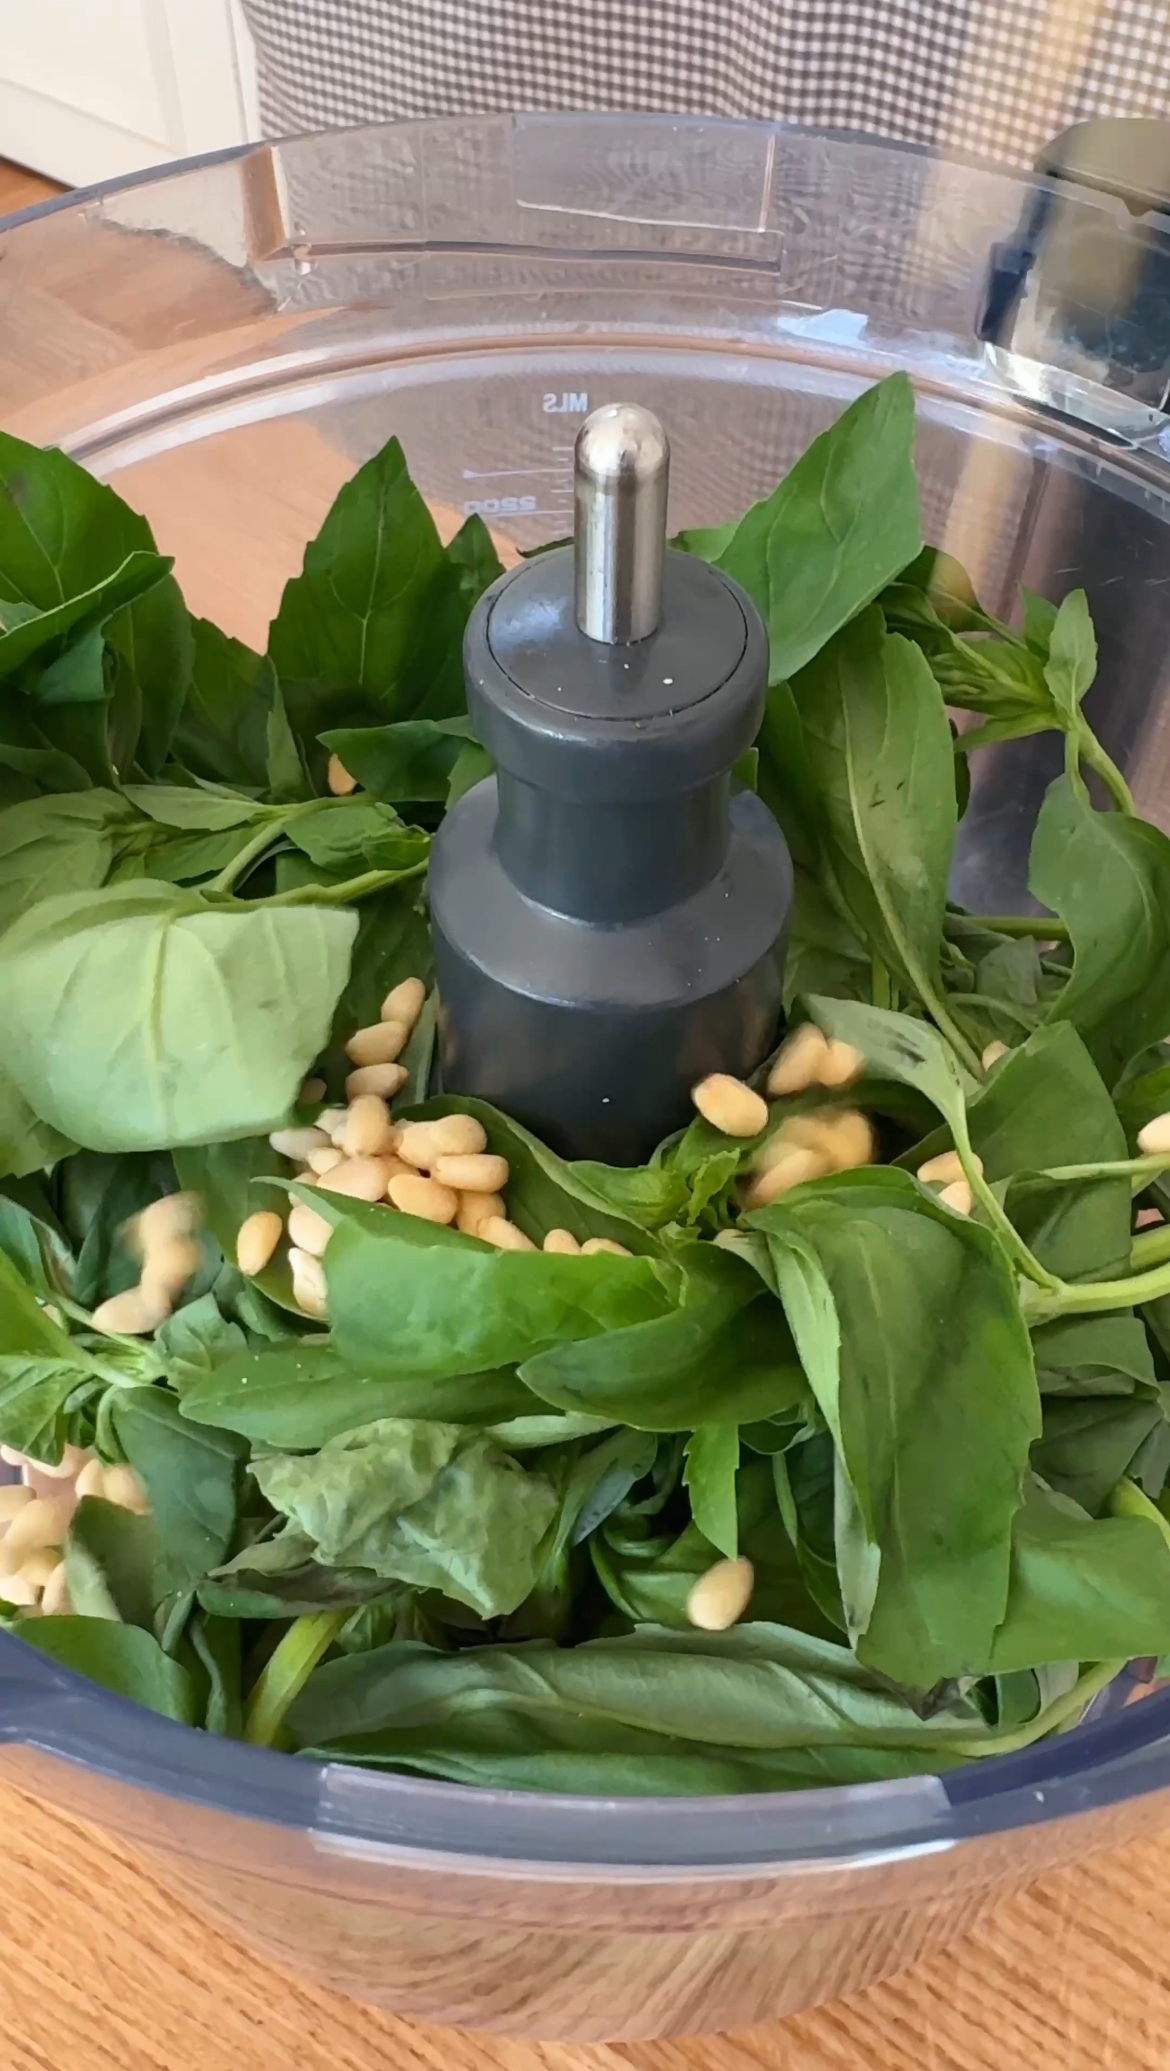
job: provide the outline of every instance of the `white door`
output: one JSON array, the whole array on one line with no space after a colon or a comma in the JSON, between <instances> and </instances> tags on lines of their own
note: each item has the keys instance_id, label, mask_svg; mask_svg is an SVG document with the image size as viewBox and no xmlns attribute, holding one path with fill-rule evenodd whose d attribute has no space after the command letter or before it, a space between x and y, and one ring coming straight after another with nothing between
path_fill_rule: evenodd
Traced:
<instances>
[{"instance_id":1,"label":"white door","mask_svg":"<svg viewBox=\"0 0 1170 2071\"><path fill-rule=\"evenodd\" d=\"M238 144L259 134L250 42L235 0L0 0L0 155L71 185L85 186L173 159Z\"/></svg>"}]
</instances>

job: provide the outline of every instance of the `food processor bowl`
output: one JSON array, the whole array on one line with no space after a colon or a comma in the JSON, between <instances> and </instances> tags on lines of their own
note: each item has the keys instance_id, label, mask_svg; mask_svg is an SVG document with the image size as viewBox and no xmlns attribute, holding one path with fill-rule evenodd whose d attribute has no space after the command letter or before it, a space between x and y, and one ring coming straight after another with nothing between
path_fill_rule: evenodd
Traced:
<instances>
[{"instance_id":1,"label":"food processor bowl","mask_svg":"<svg viewBox=\"0 0 1170 2071\"><path fill-rule=\"evenodd\" d=\"M1170 371L1083 342L1019 232L1055 192L1099 240L1133 234L1134 199L1047 168L1033 182L851 138L676 117L530 115L396 125L259 146L31 211L0 232L0 422L25 438L60 444L147 514L193 609L260 645L281 591L344 478L394 433L446 536L478 510L508 556L571 529L573 435L588 410L614 398L647 405L671 431L671 528L725 521L764 493L856 393L898 367L917 389L923 533L964 562L987 609L1011 616L1020 584L1055 598L1083 584L1101 643L1092 722L1150 818L1170 827L1170 420L1162 410ZM602 1800L476 1790L277 1755L184 1729L106 1694L10 1637L0 1637L0 1772L16 1785L127 1836L181 1896L277 1962L405 2015L534 2035L603 2040L725 2028L796 2010L874 1982L960 1932L1008 1887L1170 1818L1170 1701L1132 1669L1075 1732L940 1776L744 1799ZM1028 835L1060 745L1043 737L979 756L955 865L954 896L992 911L1024 904ZM1165 227L1155 195L1139 211L1143 265L1161 264Z\"/></svg>"}]
</instances>

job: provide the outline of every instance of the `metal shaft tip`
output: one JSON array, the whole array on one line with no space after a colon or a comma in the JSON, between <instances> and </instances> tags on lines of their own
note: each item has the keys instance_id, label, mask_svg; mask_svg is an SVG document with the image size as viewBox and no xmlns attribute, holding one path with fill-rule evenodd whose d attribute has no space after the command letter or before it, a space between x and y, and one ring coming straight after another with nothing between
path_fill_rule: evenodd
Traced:
<instances>
[{"instance_id":1,"label":"metal shaft tip","mask_svg":"<svg viewBox=\"0 0 1170 2071\"><path fill-rule=\"evenodd\" d=\"M578 433L574 454L576 619L587 636L610 645L637 642L652 633L660 621L670 452L668 437L654 414L638 405L610 404L591 412Z\"/></svg>"}]
</instances>

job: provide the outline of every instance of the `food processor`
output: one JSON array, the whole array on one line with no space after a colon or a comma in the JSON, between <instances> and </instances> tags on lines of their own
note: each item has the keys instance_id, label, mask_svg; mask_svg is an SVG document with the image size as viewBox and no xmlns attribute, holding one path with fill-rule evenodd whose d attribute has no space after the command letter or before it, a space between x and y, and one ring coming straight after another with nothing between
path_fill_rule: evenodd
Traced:
<instances>
[{"instance_id":1,"label":"food processor","mask_svg":"<svg viewBox=\"0 0 1170 2071\"><path fill-rule=\"evenodd\" d=\"M1094 122L1054 142L1030 180L841 135L673 116L512 115L400 124L258 146L29 212L0 233L0 410L8 430L64 448L146 514L194 609L256 644L342 480L394 433L446 536L478 511L507 562L572 530L574 438L591 411L617 401L651 412L670 431L670 531L738 516L865 386L901 367L916 387L923 534L964 563L987 610L1010 617L1021 584L1053 599L1084 586L1100 640L1091 722L1149 818L1169 827L1170 321L1164 130ZM188 1730L124 1704L7 1636L0 1639L0 1772L14 1784L128 1838L183 1899L289 1969L406 2015L533 2035L612 2039L724 2028L790 2012L872 1983L964 1930L1008 1888L1170 1818L1170 1699L1137 1663L1074 1732L936 1777L741 1799L605 1800L476 1790L282 1756ZM956 854L953 896L996 912L1024 906L1028 837L1060 744L1042 736L979 756Z\"/></svg>"}]
</instances>

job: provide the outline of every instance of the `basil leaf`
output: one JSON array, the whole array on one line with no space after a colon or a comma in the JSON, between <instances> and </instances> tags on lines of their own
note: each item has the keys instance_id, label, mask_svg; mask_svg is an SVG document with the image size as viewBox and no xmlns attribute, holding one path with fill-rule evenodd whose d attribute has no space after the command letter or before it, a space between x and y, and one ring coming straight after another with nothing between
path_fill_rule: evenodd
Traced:
<instances>
[{"instance_id":1,"label":"basil leaf","mask_svg":"<svg viewBox=\"0 0 1170 2071\"><path fill-rule=\"evenodd\" d=\"M1066 728L1076 726L1081 702L1097 674L1097 644L1084 590L1078 589L1067 594L1051 623L1044 674L1054 704Z\"/></svg>"},{"instance_id":2,"label":"basil leaf","mask_svg":"<svg viewBox=\"0 0 1170 2071\"><path fill-rule=\"evenodd\" d=\"M944 1026L939 965L947 882L957 822L951 735L940 691L925 660L908 640L885 634L880 613L871 610L839 634L793 683L812 782L817 831L826 867L857 933L874 948L905 989L928 1004Z\"/></svg>"},{"instance_id":3,"label":"basil leaf","mask_svg":"<svg viewBox=\"0 0 1170 2071\"><path fill-rule=\"evenodd\" d=\"M394 438L343 486L316 539L306 548L303 572L287 584L270 634L269 653L281 681L293 730L312 757L317 735L330 727L367 726L407 717L443 718L464 709L460 640L466 616L460 569L444 553L430 513L408 474L400 443Z\"/></svg>"},{"instance_id":4,"label":"basil leaf","mask_svg":"<svg viewBox=\"0 0 1170 2071\"><path fill-rule=\"evenodd\" d=\"M118 1443L145 1488L160 1546L160 1595L187 1588L226 1558L236 1524L243 1445L234 1435L196 1427L183 1418L176 1398L159 1387L126 1389L112 1406L111 1423Z\"/></svg>"},{"instance_id":5,"label":"basil leaf","mask_svg":"<svg viewBox=\"0 0 1170 2071\"><path fill-rule=\"evenodd\" d=\"M1078 1505L1031 1479L1013 1532L1010 1590L1005 1618L996 1634L989 1661L981 1651L967 1652L968 1671L1005 1673L1050 1662L1118 1660L1158 1654L1170 1647L1170 1550L1158 1529L1141 1518L1090 1518Z\"/></svg>"},{"instance_id":6,"label":"basil leaf","mask_svg":"<svg viewBox=\"0 0 1170 2071\"><path fill-rule=\"evenodd\" d=\"M1029 889L1041 903L1058 913L1069 929L1074 951L1072 975L1047 1015L1050 1020L1072 1021L1082 1035L1108 1084L1115 1085L1126 1063L1165 1035L1170 1025L1170 842L1158 828L1117 812L1096 812L1066 776L1048 788L1030 849Z\"/></svg>"},{"instance_id":7,"label":"basil leaf","mask_svg":"<svg viewBox=\"0 0 1170 2071\"><path fill-rule=\"evenodd\" d=\"M209 1373L183 1390L181 1407L184 1418L238 1432L258 1444L289 1450L314 1450L360 1425L386 1418L407 1419L430 1416L450 1424L491 1425L525 1415L539 1406L510 1368L447 1379L379 1379L346 1364L327 1340L314 1336L281 1346L243 1351L219 1360Z\"/></svg>"},{"instance_id":8,"label":"basil leaf","mask_svg":"<svg viewBox=\"0 0 1170 2071\"><path fill-rule=\"evenodd\" d=\"M101 1499L86 1497L80 1501L72 1517L64 1556L70 1603L78 1616L107 1619L152 1631L155 1602L154 1573L159 1541L153 1521Z\"/></svg>"},{"instance_id":9,"label":"basil leaf","mask_svg":"<svg viewBox=\"0 0 1170 2071\"><path fill-rule=\"evenodd\" d=\"M485 1438L458 1425L390 1419L373 1423L331 1441L312 1457L277 1454L254 1462L253 1471L266 1499L312 1540L324 1565L362 1569L421 1588L436 1588L486 1618L514 1610L534 1586L538 1548L558 1509L556 1494L545 1476L524 1469Z\"/></svg>"},{"instance_id":10,"label":"basil leaf","mask_svg":"<svg viewBox=\"0 0 1170 2071\"><path fill-rule=\"evenodd\" d=\"M921 539L912 452L914 421L913 391L905 375L897 374L867 390L808 449L770 497L752 507L726 542L717 536L717 565L742 584L761 611L770 639L770 681L776 684L792 677L920 551Z\"/></svg>"},{"instance_id":11,"label":"basil leaf","mask_svg":"<svg viewBox=\"0 0 1170 2071\"><path fill-rule=\"evenodd\" d=\"M245 644L226 635L206 619L190 619L192 647L189 689L175 728L173 752L182 765L194 774L220 784L261 789L268 784L267 729L275 692L275 672L271 661L254 653Z\"/></svg>"},{"instance_id":12,"label":"basil leaf","mask_svg":"<svg viewBox=\"0 0 1170 2071\"><path fill-rule=\"evenodd\" d=\"M113 860L117 835L134 817L117 793L99 788L26 801L0 812L0 931L8 926L43 899L67 892L93 890L104 884Z\"/></svg>"},{"instance_id":13,"label":"basil leaf","mask_svg":"<svg viewBox=\"0 0 1170 2071\"><path fill-rule=\"evenodd\" d=\"M339 757L344 766L373 797L393 804L445 802L453 769L471 733L470 719L459 717L443 720L407 720L380 727L333 730L322 735L322 746Z\"/></svg>"},{"instance_id":14,"label":"basil leaf","mask_svg":"<svg viewBox=\"0 0 1170 2071\"><path fill-rule=\"evenodd\" d=\"M736 1558L739 1549L736 1503L736 1481L740 1452L738 1424L720 1422L702 1425L693 1431L687 1443L684 1482L689 1494L693 1521L700 1532L727 1558Z\"/></svg>"},{"instance_id":15,"label":"basil leaf","mask_svg":"<svg viewBox=\"0 0 1170 2071\"><path fill-rule=\"evenodd\" d=\"M803 1364L835 1442L849 1500L838 1517L838 1562L851 1636L861 1658L903 1684L927 1688L987 1653L1006 1606L1012 1529L1032 1441L1040 1435L1040 1408L1030 1344L1021 1318L1011 1266L989 1232L942 1209L904 1173L862 1171L806 1186L791 1201L747 1216L747 1226L762 1233Z\"/></svg>"},{"instance_id":16,"label":"basil leaf","mask_svg":"<svg viewBox=\"0 0 1170 2071\"><path fill-rule=\"evenodd\" d=\"M357 920L344 910L308 907L231 910L206 907L195 894L148 883L49 899L27 914L0 940L1 1022L9 1071L36 1113L74 1140L97 1149L125 1150L206 1142L273 1128L283 1119L325 1038L330 1013L344 981ZM70 1012L62 1017L57 1002L68 995Z\"/></svg>"},{"instance_id":17,"label":"basil leaf","mask_svg":"<svg viewBox=\"0 0 1170 2071\"><path fill-rule=\"evenodd\" d=\"M167 1656L152 1635L131 1624L112 1624L108 1619L78 1616L21 1619L17 1628L19 1637L61 1666L84 1676L114 1694L185 1725L197 1725L199 1714L193 1683L185 1668Z\"/></svg>"}]
</instances>

